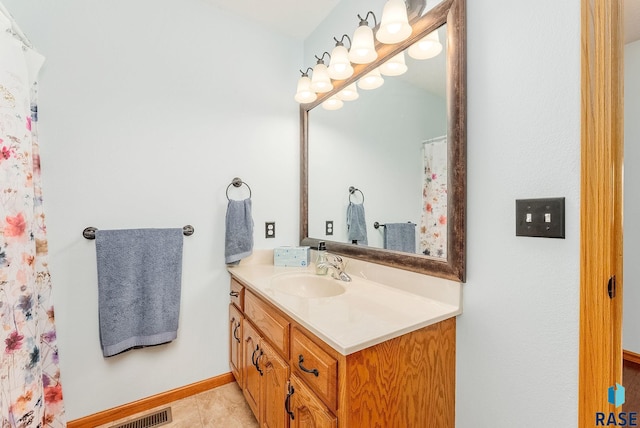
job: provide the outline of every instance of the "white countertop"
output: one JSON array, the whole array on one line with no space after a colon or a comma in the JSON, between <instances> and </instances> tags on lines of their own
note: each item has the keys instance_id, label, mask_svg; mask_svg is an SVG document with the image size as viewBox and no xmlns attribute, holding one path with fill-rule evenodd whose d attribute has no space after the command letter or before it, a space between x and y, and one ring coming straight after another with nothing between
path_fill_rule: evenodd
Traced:
<instances>
[{"instance_id":1,"label":"white countertop","mask_svg":"<svg viewBox=\"0 0 640 428\"><path fill-rule=\"evenodd\" d=\"M307 268L276 267L271 264L247 263L236 266L227 268L229 272L250 287L252 291L261 296L313 333L343 355L347 355L429 325L434 324L462 313L460 284L435 278L411 273L404 275L402 270L398 280L405 283L397 286L371 281L355 274L346 268L352 278L351 282L336 281L345 288L345 292L336 296L317 298L298 297L279 291L272 286L272 277L288 272L305 272L314 273L313 265ZM406 281L422 281L417 287L432 287L428 292L417 294L405 290L416 285L406 285ZM397 269L377 266L375 269Z\"/></svg>"}]
</instances>

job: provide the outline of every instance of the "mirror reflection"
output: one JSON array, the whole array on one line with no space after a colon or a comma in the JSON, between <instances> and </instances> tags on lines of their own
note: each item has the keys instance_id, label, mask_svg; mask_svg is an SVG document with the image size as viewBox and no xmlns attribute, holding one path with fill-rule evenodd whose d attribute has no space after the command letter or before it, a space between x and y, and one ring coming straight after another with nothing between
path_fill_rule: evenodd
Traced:
<instances>
[{"instance_id":1,"label":"mirror reflection","mask_svg":"<svg viewBox=\"0 0 640 428\"><path fill-rule=\"evenodd\" d=\"M447 153L447 30L445 24L436 31L444 49L434 57L418 60L405 53L406 72L398 76L383 75L384 84L376 89L368 90L358 87L358 100L345 102L340 110L328 110L319 106L309 111L308 162L308 220L309 236L323 240L354 244L447 259L447 168L448 164Z\"/></svg>"}]
</instances>

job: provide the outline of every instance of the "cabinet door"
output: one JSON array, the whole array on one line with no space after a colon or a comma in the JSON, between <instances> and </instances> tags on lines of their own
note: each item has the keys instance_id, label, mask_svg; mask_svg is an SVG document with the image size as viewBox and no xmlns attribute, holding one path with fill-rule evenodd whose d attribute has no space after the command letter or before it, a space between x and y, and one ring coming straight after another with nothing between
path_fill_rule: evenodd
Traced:
<instances>
[{"instance_id":1,"label":"cabinet door","mask_svg":"<svg viewBox=\"0 0 640 428\"><path fill-rule=\"evenodd\" d=\"M229 305L229 359L231 371L239 385L242 387L242 351L243 347L242 342L242 316L234 304Z\"/></svg>"},{"instance_id":2,"label":"cabinet door","mask_svg":"<svg viewBox=\"0 0 640 428\"><path fill-rule=\"evenodd\" d=\"M290 409L293 414L293 419L290 420L290 428L337 428L337 419L312 391L309 389L298 379L296 375L292 375L290 381L291 388L289 392L290 393L289 402Z\"/></svg>"},{"instance_id":3,"label":"cabinet door","mask_svg":"<svg viewBox=\"0 0 640 428\"><path fill-rule=\"evenodd\" d=\"M243 393L256 418L259 419L260 388L261 384L261 374L256 366L256 359L259 358L260 350L260 338L257 332L246 319L243 324L242 359L242 365Z\"/></svg>"},{"instance_id":4,"label":"cabinet door","mask_svg":"<svg viewBox=\"0 0 640 428\"><path fill-rule=\"evenodd\" d=\"M260 406L261 410L261 428L288 428L288 416L285 410L284 404L287 393L287 382L289 375L289 369L288 365L264 339L260 345L263 352L258 361L259 366L264 374L262 378L262 393Z\"/></svg>"}]
</instances>

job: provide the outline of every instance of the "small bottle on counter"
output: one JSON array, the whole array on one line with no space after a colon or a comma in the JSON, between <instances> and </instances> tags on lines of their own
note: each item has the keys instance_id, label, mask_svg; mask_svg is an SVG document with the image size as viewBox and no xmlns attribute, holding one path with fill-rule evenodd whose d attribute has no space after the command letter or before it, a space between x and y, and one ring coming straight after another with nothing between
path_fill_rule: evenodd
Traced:
<instances>
[{"instance_id":1,"label":"small bottle on counter","mask_svg":"<svg viewBox=\"0 0 640 428\"><path fill-rule=\"evenodd\" d=\"M327 261L327 257L326 244L324 241L320 241L318 246L316 262L316 275L327 275L328 269L326 265Z\"/></svg>"}]
</instances>

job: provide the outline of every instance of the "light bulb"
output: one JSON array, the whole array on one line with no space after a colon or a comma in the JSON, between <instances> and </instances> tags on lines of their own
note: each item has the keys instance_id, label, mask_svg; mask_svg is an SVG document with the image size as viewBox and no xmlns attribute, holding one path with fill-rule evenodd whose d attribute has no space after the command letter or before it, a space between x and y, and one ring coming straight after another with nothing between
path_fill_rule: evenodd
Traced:
<instances>
[{"instance_id":1,"label":"light bulb","mask_svg":"<svg viewBox=\"0 0 640 428\"><path fill-rule=\"evenodd\" d=\"M303 75L298 81L296 94L294 98L297 102L302 103L309 103L315 101L317 98L317 94L310 89L311 79L307 75Z\"/></svg>"},{"instance_id":2,"label":"light bulb","mask_svg":"<svg viewBox=\"0 0 640 428\"><path fill-rule=\"evenodd\" d=\"M338 80L343 80L351 76L354 71L348 57L348 51L344 45L339 44L332 50L330 63L328 69L328 74L331 79Z\"/></svg>"},{"instance_id":3,"label":"light bulb","mask_svg":"<svg viewBox=\"0 0 640 428\"><path fill-rule=\"evenodd\" d=\"M357 84L359 88L367 90L375 89L379 87L384 83L384 79L382 77L378 68L375 68L360 79Z\"/></svg>"},{"instance_id":4,"label":"light bulb","mask_svg":"<svg viewBox=\"0 0 640 428\"><path fill-rule=\"evenodd\" d=\"M327 68L323 61L319 60L317 64L314 66L312 75L310 88L315 92L319 93L323 93L331 91L333 89L333 85L330 80Z\"/></svg>"},{"instance_id":5,"label":"light bulb","mask_svg":"<svg viewBox=\"0 0 640 428\"><path fill-rule=\"evenodd\" d=\"M397 76L405 73L408 68L405 62L404 51L399 53L380 66L379 68L382 75L393 76Z\"/></svg>"},{"instance_id":6,"label":"light bulb","mask_svg":"<svg viewBox=\"0 0 640 428\"><path fill-rule=\"evenodd\" d=\"M408 22L407 11L407 7L404 0L388 0L384 7L382 16L380 26L376 34L376 39L382 43L389 44L398 43L407 39L412 34L412 29Z\"/></svg>"},{"instance_id":7,"label":"light bulb","mask_svg":"<svg viewBox=\"0 0 640 428\"><path fill-rule=\"evenodd\" d=\"M418 41L409 48L408 52L411 57L415 59L428 59L436 56L442 51L443 47L439 40L438 30L434 30L434 31Z\"/></svg>"},{"instance_id":8,"label":"light bulb","mask_svg":"<svg viewBox=\"0 0 640 428\"><path fill-rule=\"evenodd\" d=\"M365 24L359 26L355 31L352 39L353 41L348 57L350 61L356 64L367 64L373 62L378 56L374 46L373 31Z\"/></svg>"},{"instance_id":9,"label":"light bulb","mask_svg":"<svg viewBox=\"0 0 640 428\"><path fill-rule=\"evenodd\" d=\"M356 84L352 83L340 91L337 95L341 100L347 101L351 101L355 100L359 98L359 93L358 95Z\"/></svg>"},{"instance_id":10,"label":"light bulb","mask_svg":"<svg viewBox=\"0 0 640 428\"><path fill-rule=\"evenodd\" d=\"M334 95L322 103L322 107L327 110L337 110L343 107L344 104L342 100L338 98Z\"/></svg>"}]
</instances>

